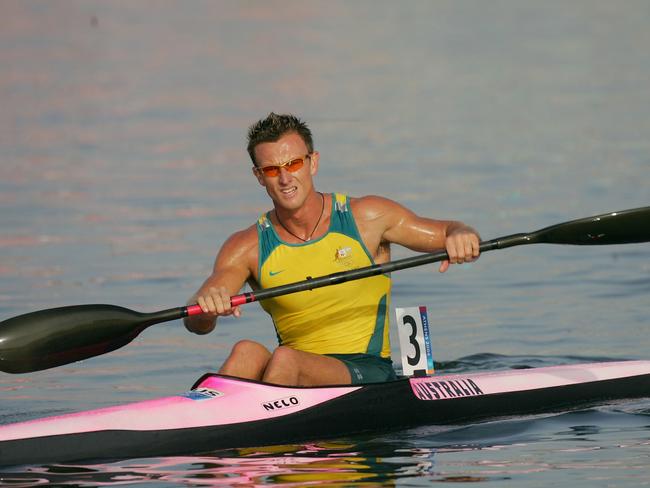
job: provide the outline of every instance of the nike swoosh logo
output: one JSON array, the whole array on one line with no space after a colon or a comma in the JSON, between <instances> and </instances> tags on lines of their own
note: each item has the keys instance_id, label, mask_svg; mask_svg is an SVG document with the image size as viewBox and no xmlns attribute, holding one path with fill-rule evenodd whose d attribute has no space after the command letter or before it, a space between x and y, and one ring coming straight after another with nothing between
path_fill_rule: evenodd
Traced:
<instances>
[{"instance_id":1,"label":"nike swoosh logo","mask_svg":"<svg viewBox=\"0 0 650 488\"><path fill-rule=\"evenodd\" d=\"M281 271L275 271L277 272L272 271L269 271L269 275L272 276L274 276L283 272L285 271L283 270L279 270Z\"/></svg>"}]
</instances>

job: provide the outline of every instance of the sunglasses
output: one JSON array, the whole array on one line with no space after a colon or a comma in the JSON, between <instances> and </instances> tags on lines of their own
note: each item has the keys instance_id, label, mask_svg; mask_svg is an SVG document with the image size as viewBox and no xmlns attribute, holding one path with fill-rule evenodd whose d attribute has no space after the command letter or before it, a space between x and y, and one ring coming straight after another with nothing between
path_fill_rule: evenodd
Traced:
<instances>
[{"instance_id":1,"label":"sunglasses","mask_svg":"<svg viewBox=\"0 0 650 488\"><path fill-rule=\"evenodd\" d=\"M293 159L285 162L278 165L272 165L261 167L256 166L252 169L258 173L268 177L275 177L279 176L281 167L288 171L292 173L296 172L302 168L304 164L306 158L311 158L311 154L308 154L303 157Z\"/></svg>"}]
</instances>

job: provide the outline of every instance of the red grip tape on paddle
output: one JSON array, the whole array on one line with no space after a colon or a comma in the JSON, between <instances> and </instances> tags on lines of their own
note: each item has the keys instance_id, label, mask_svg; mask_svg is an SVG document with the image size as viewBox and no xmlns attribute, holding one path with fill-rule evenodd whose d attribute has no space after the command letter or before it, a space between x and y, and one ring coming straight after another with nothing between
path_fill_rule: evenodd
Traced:
<instances>
[{"instance_id":1,"label":"red grip tape on paddle","mask_svg":"<svg viewBox=\"0 0 650 488\"><path fill-rule=\"evenodd\" d=\"M246 293L230 297L232 307L241 305L255 301L255 296L251 293ZM186 307L187 316L190 316L202 314L203 312L201 308L198 304L190 305Z\"/></svg>"},{"instance_id":2,"label":"red grip tape on paddle","mask_svg":"<svg viewBox=\"0 0 650 488\"><path fill-rule=\"evenodd\" d=\"M189 316L198 315L204 313L199 305L191 305L186 307L188 317Z\"/></svg>"},{"instance_id":3,"label":"red grip tape on paddle","mask_svg":"<svg viewBox=\"0 0 650 488\"><path fill-rule=\"evenodd\" d=\"M242 305L246 303L248 303L252 301L247 297L248 293L245 294L233 296L231 298L231 306L237 306Z\"/></svg>"}]
</instances>

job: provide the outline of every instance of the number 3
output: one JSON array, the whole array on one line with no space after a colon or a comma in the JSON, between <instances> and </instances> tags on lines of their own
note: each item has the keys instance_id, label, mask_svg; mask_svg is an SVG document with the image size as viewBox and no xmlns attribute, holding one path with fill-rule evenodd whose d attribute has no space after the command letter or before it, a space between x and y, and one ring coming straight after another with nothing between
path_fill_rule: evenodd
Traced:
<instances>
[{"instance_id":1,"label":"number 3","mask_svg":"<svg viewBox=\"0 0 650 488\"><path fill-rule=\"evenodd\" d=\"M416 366L420 361L421 352L420 351L420 346L416 339L418 334L417 323L413 317L409 315L405 315L403 318L403 323L406 325L410 325L412 329L411 334L409 337L409 341L413 346L415 353L414 357L407 356L408 363L412 366Z\"/></svg>"}]
</instances>

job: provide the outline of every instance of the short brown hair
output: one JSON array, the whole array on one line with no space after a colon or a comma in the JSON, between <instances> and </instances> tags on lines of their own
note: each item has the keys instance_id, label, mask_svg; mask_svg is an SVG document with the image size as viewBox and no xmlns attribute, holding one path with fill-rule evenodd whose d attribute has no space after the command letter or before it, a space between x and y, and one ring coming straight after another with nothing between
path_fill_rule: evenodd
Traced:
<instances>
[{"instance_id":1,"label":"short brown hair","mask_svg":"<svg viewBox=\"0 0 650 488\"><path fill-rule=\"evenodd\" d=\"M249 127L248 134L248 143L247 150L252 160L253 164L257 166L255 159L254 150L257 145L267 142L276 142L284 135L290 133L297 133L303 140L308 149L309 153L313 153L313 142L311 132L306 123L297 117L291 114L276 114L271 112L267 117L258 121Z\"/></svg>"}]
</instances>

